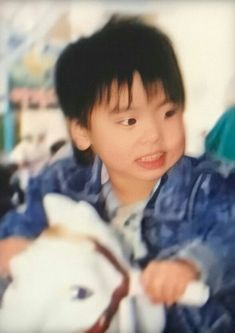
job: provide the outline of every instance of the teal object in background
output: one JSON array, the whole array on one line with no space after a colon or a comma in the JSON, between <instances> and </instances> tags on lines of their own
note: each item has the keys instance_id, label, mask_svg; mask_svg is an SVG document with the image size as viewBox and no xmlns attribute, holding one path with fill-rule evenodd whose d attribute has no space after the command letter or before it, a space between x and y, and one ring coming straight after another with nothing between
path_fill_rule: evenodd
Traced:
<instances>
[{"instance_id":1,"label":"teal object in background","mask_svg":"<svg viewBox=\"0 0 235 333\"><path fill-rule=\"evenodd\" d=\"M205 151L222 159L231 161L235 162L235 105L228 108L222 115L218 120L215 125L210 131L207 135L205 139Z\"/></svg>"}]
</instances>

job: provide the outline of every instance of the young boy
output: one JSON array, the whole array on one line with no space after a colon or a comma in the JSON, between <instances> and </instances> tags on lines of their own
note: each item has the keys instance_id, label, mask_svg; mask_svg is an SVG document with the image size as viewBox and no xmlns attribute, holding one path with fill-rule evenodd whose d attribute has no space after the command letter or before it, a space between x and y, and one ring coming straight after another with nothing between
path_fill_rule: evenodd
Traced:
<instances>
[{"instance_id":1,"label":"young boy","mask_svg":"<svg viewBox=\"0 0 235 333\"><path fill-rule=\"evenodd\" d=\"M181 74L171 42L163 32L136 19L113 18L102 29L91 36L68 45L59 57L56 67L55 80L58 99L67 118L73 143L79 151L89 157L90 162L81 164L76 162L75 158L68 158L58 162L30 182L27 209L23 212L12 212L6 215L0 226L0 235L3 239L0 243L0 264L2 275L9 272L8 264L10 258L21 250L47 226L42 203L43 196L50 192L62 193L76 200L86 200L94 205L104 219L115 226L120 234L132 260L143 268L141 281L146 294L155 303L164 303L166 307L166 332L172 333L219 332L235 332L235 326L235 241L235 178L233 173L226 178L219 171L220 165L202 158L198 160L183 156L185 147L183 116L185 97ZM187 285L196 278L203 281L210 287L210 299L203 307L198 308L176 304Z\"/></svg>"}]
</instances>

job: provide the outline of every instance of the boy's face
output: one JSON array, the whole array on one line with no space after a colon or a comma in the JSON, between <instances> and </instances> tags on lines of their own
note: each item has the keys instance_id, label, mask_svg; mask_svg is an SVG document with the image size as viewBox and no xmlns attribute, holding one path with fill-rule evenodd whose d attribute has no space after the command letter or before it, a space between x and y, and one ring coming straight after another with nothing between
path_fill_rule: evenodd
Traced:
<instances>
[{"instance_id":1,"label":"boy's face","mask_svg":"<svg viewBox=\"0 0 235 333\"><path fill-rule=\"evenodd\" d=\"M173 166L182 155L185 147L185 143L182 108L167 100L161 84L159 84L155 93L149 100L144 87L140 76L137 72L133 77L132 96L132 101L129 107L128 89L126 86L118 93L117 85L113 84L111 90L111 98L110 103L103 103L94 107L91 116L90 126L88 132L89 142L94 152L99 155L106 167L110 177L113 183L127 180L127 184L138 181L155 183L167 170Z\"/></svg>"}]
</instances>

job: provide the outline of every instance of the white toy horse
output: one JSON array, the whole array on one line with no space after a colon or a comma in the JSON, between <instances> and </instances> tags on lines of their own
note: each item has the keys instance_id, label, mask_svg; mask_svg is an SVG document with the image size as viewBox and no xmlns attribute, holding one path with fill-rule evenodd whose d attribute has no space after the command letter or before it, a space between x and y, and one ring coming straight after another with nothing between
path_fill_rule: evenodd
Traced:
<instances>
[{"instance_id":1,"label":"white toy horse","mask_svg":"<svg viewBox=\"0 0 235 333\"><path fill-rule=\"evenodd\" d=\"M49 222L49 228L43 232L39 238L35 240L29 248L12 260L11 267L13 280L5 292L0 310L0 332L7 333L92 333L111 332L130 333L135 332L129 299L138 293L138 275L133 274L119 243L112 229L101 220L94 208L87 203L82 201L78 203L60 195L48 194L44 202ZM164 308L160 305L151 305L153 315L158 324L154 331L159 333L163 331L165 323ZM145 298L143 294L135 297ZM152 333L152 331L143 331L147 333Z\"/></svg>"}]
</instances>

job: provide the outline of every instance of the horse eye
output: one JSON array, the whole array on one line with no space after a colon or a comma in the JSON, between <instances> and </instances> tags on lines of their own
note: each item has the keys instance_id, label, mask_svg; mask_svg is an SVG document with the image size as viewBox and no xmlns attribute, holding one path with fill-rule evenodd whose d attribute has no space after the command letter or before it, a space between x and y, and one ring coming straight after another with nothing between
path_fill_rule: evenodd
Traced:
<instances>
[{"instance_id":1,"label":"horse eye","mask_svg":"<svg viewBox=\"0 0 235 333\"><path fill-rule=\"evenodd\" d=\"M92 296L93 295L93 291L85 287L77 286L73 286L72 288L71 286L72 295L72 299L77 300L75 299L79 299L81 300L86 299Z\"/></svg>"}]
</instances>

